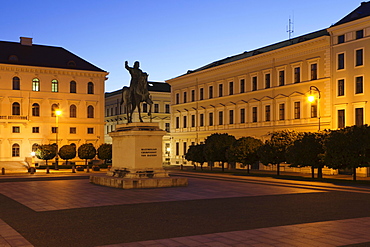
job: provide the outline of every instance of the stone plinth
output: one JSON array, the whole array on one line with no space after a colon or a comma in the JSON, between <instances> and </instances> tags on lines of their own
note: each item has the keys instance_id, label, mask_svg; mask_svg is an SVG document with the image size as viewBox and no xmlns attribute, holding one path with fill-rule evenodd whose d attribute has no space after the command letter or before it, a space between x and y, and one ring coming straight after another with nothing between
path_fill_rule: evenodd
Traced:
<instances>
[{"instance_id":1,"label":"stone plinth","mask_svg":"<svg viewBox=\"0 0 370 247\"><path fill-rule=\"evenodd\" d=\"M117 125L116 131L109 133L112 138L112 168L107 172L107 176L90 176L90 182L92 183L111 187L127 189L140 188L152 188L182 186L187 186L187 178L170 178L167 172L163 169L162 162L162 139L166 132L160 129L158 123L132 123Z\"/></svg>"}]
</instances>

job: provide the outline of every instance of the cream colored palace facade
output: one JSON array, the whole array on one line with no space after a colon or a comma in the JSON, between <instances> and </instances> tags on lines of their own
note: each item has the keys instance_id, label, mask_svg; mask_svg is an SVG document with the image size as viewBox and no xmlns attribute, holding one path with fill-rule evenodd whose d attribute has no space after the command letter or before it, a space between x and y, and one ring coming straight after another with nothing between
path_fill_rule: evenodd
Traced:
<instances>
[{"instance_id":1,"label":"cream colored palace facade","mask_svg":"<svg viewBox=\"0 0 370 247\"><path fill-rule=\"evenodd\" d=\"M108 73L60 47L44 46L32 44L32 38L21 38L21 43L0 41L0 125L0 163L15 162L23 162L31 158L31 153L39 144L52 144L58 142L59 147L68 144L75 144L77 148L83 143L93 143L96 148L104 141L104 85ZM55 117L55 109L61 109L62 115Z\"/></svg>"},{"instance_id":2,"label":"cream colored palace facade","mask_svg":"<svg viewBox=\"0 0 370 247\"><path fill-rule=\"evenodd\" d=\"M213 133L229 133L237 138L249 136L266 139L269 132L292 128L297 131L316 131L326 129L335 129L358 124L370 124L370 109L367 105L370 99L370 3L366 2L331 27L265 47L226 58L166 81L172 88L171 130L173 151L172 164L186 163L183 157L190 145L203 142L205 138ZM307 99L310 94L316 97L312 104Z\"/></svg>"},{"instance_id":3,"label":"cream colored palace facade","mask_svg":"<svg viewBox=\"0 0 370 247\"><path fill-rule=\"evenodd\" d=\"M159 123L159 127L168 133L163 137L162 155L164 164L169 164L171 152L170 141L170 126L171 120L170 116L171 98L171 89L169 84L162 82L148 82L148 89L153 101L152 110L152 115L148 117L149 107L146 103L143 103L141 107L142 111L141 115L144 122L154 122ZM106 143L112 143L112 139L109 135L109 132L116 130L116 124L122 124L127 123L126 113L124 112L124 108L120 104L122 96L122 90L116 90L116 91L105 93L105 133L104 139ZM132 117L133 122L139 122L138 113L136 109Z\"/></svg>"}]
</instances>

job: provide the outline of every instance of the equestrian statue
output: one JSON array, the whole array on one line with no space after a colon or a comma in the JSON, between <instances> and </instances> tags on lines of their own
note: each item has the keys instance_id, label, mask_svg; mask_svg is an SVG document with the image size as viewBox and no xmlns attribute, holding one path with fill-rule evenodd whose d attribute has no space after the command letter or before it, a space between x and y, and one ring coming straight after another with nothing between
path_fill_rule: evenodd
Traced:
<instances>
[{"instance_id":1,"label":"equestrian statue","mask_svg":"<svg viewBox=\"0 0 370 247\"><path fill-rule=\"evenodd\" d=\"M139 118L140 122L143 122L141 115L141 110L140 106L143 101L149 105L149 110L148 115L151 116L151 113L153 102L149 93L148 88L148 74L139 69L140 64L137 60L132 68L128 66L128 61L125 61L125 67L129 72L131 76L130 86L126 88L126 86L122 88L122 95L120 104L124 106L125 111L127 115L127 122L132 124L132 115L135 109L138 108Z\"/></svg>"}]
</instances>

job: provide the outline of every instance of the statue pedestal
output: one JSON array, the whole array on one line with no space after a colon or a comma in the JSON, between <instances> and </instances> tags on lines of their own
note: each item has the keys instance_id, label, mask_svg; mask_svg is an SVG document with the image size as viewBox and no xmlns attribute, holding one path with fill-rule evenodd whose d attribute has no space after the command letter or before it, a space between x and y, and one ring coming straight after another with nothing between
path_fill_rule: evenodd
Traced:
<instances>
[{"instance_id":1,"label":"statue pedestal","mask_svg":"<svg viewBox=\"0 0 370 247\"><path fill-rule=\"evenodd\" d=\"M149 188L162 187L187 186L187 178L170 178L167 172L163 169L162 162L162 139L166 132L160 129L158 123L130 123L126 124L117 125L116 131L110 133L112 140L112 166L106 176L90 176L90 182L111 187L130 189L131 188Z\"/></svg>"}]
</instances>

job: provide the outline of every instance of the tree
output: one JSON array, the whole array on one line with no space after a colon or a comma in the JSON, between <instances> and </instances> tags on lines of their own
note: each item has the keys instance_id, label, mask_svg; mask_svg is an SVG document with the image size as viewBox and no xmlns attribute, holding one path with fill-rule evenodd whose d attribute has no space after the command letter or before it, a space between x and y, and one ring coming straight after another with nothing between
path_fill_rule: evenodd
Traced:
<instances>
[{"instance_id":1,"label":"tree","mask_svg":"<svg viewBox=\"0 0 370 247\"><path fill-rule=\"evenodd\" d=\"M99 159L104 160L104 164L106 164L107 160L113 159L112 158L112 144L102 143L97 150L97 154Z\"/></svg>"},{"instance_id":2,"label":"tree","mask_svg":"<svg viewBox=\"0 0 370 247\"><path fill-rule=\"evenodd\" d=\"M353 180L356 180L356 168L361 167L368 167L370 160L370 127L366 125L362 126L355 126L349 127L331 132L325 142L325 164L329 167L336 169L352 169Z\"/></svg>"},{"instance_id":3,"label":"tree","mask_svg":"<svg viewBox=\"0 0 370 247\"><path fill-rule=\"evenodd\" d=\"M186 159L189 161L195 162L200 164L202 171L203 169L203 163L207 161L204 154L204 148L205 144L198 144L196 145L191 145L185 155L185 159ZM194 166L195 168L193 169L196 169L196 166Z\"/></svg>"},{"instance_id":4,"label":"tree","mask_svg":"<svg viewBox=\"0 0 370 247\"><path fill-rule=\"evenodd\" d=\"M247 166L247 173L249 174L250 168L249 170L249 166L255 163L259 160L259 157L257 153L258 148L264 144L261 140L251 137L242 137L235 141L228 151L227 155L229 160L234 162L238 162L243 164L243 166Z\"/></svg>"},{"instance_id":5,"label":"tree","mask_svg":"<svg viewBox=\"0 0 370 247\"><path fill-rule=\"evenodd\" d=\"M314 133L306 132L301 139L296 140L287 150L286 156L287 160L290 164L290 166L295 167L301 167L310 166L311 168L312 178L314 178L314 169L317 168L318 170L318 178L322 178L322 169L324 165L324 152L325 154L324 146L324 142L325 138L328 134L328 132L318 132Z\"/></svg>"},{"instance_id":6,"label":"tree","mask_svg":"<svg viewBox=\"0 0 370 247\"><path fill-rule=\"evenodd\" d=\"M67 161L76 157L76 150L75 146L71 145L63 145L59 150L59 157L64 160L66 160L66 164L69 162ZM72 170L74 173L74 166L73 164Z\"/></svg>"},{"instance_id":7,"label":"tree","mask_svg":"<svg viewBox=\"0 0 370 247\"><path fill-rule=\"evenodd\" d=\"M217 162L215 161L221 162L222 167L222 171L224 171L224 163L228 160L226 156L227 150L235 141L235 137L231 135L225 134L214 133L206 138L205 142L204 151L206 159L211 162Z\"/></svg>"},{"instance_id":8,"label":"tree","mask_svg":"<svg viewBox=\"0 0 370 247\"><path fill-rule=\"evenodd\" d=\"M87 172L89 172L89 167L87 163L88 158L89 159L93 159L96 155L96 150L92 143L85 143L87 144L82 144L78 149L78 157L81 159L85 159L85 165L87 168Z\"/></svg>"},{"instance_id":9,"label":"tree","mask_svg":"<svg viewBox=\"0 0 370 247\"><path fill-rule=\"evenodd\" d=\"M43 145L39 145L37 148L35 155L38 158L46 161L46 166L48 166L48 160L52 159L56 156L57 152L56 146L54 145L47 144Z\"/></svg>"},{"instance_id":10,"label":"tree","mask_svg":"<svg viewBox=\"0 0 370 247\"><path fill-rule=\"evenodd\" d=\"M295 140L299 139L302 135L302 133L291 130L281 130L283 131L278 131L270 133L271 137L269 141L268 139L258 150L258 154L261 162L265 165L271 164L277 166L277 175L280 175L280 163L286 162L286 152L287 148L293 144Z\"/></svg>"}]
</instances>

